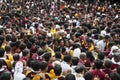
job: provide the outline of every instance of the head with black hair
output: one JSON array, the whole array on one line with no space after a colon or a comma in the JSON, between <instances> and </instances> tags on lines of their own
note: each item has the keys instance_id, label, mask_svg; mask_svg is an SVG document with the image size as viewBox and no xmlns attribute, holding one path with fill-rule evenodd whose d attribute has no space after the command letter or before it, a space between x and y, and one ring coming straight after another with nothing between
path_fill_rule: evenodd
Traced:
<instances>
[{"instance_id":1,"label":"head with black hair","mask_svg":"<svg viewBox=\"0 0 120 80\"><path fill-rule=\"evenodd\" d=\"M11 38L11 35L6 35L5 39L6 39L7 42L11 40L12 36Z\"/></svg>"},{"instance_id":2,"label":"head with black hair","mask_svg":"<svg viewBox=\"0 0 120 80\"><path fill-rule=\"evenodd\" d=\"M113 73L110 75L110 79L113 80L120 80L120 75L117 73Z\"/></svg>"},{"instance_id":3,"label":"head with black hair","mask_svg":"<svg viewBox=\"0 0 120 80\"><path fill-rule=\"evenodd\" d=\"M75 68L75 72L78 73L84 74L85 70L85 67L83 66L78 66Z\"/></svg>"},{"instance_id":4,"label":"head with black hair","mask_svg":"<svg viewBox=\"0 0 120 80\"><path fill-rule=\"evenodd\" d=\"M21 43L19 47L21 51L22 51L27 47L25 43Z\"/></svg>"},{"instance_id":5,"label":"head with black hair","mask_svg":"<svg viewBox=\"0 0 120 80\"><path fill-rule=\"evenodd\" d=\"M109 35L105 35L104 40L106 42L108 42L110 40L110 36Z\"/></svg>"},{"instance_id":6,"label":"head with black hair","mask_svg":"<svg viewBox=\"0 0 120 80\"><path fill-rule=\"evenodd\" d=\"M39 71L40 67L38 66L40 66L38 62L36 60L32 60L30 63L30 67L35 71Z\"/></svg>"},{"instance_id":7,"label":"head with black hair","mask_svg":"<svg viewBox=\"0 0 120 80\"><path fill-rule=\"evenodd\" d=\"M64 57L64 61L68 63L70 63L72 59L70 55L65 55Z\"/></svg>"},{"instance_id":8,"label":"head with black hair","mask_svg":"<svg viewBox=\"0 0 120 80\"><path fill-rule=\"evenodd\" d=\"M88 59L93 62L95 59L91 51L87 51L86 53L87 59Z\"/></svg>"},{"instance_id":9,"label":"head with black hair","mask_svg":"<svg viewBox=\"0 0 120 80\"><path fill-rule=\"evenodd\" d=\"M14 61L19 61L20 57L19 54L13 54L13 57Z\"/></svg>"},{"instance_id":10,"label":"head with black hair","mask_svg":"<svg viewBox=\"0 0 120 80\"><path fill-rule=\"evenodd\" d=\"M0 58L2 58L3 57L5 52L4 49L0 48Z\"/></svg>"},{"instance_id":11,"label":"head with black hair","mask_svg":"<svg viewBox=\"0 0 120 80\"><path fill-rule=\"evenodd\" d=\"M27 48L30 49L31 49L32 45L32 42L28 41L27 44Z\"/></svg>"},{"instance_id":12,"label":"head with black hair","mask_svg":"<svg viewBox=\"0 0 120 80\"><path fill-rule=\"evenodd\" d=\"M11 51L11 47L7 45L6 47L5 45L5 50L6 52L10 52Z\"/></svg>"},{"instance_id":13,"label":"head with black hair","mask_svg":"<svg viewBox=\"0 0 120 80\"><path fill-rule=\"evenodd\" d=\"M48 71L48 63L44 61L42 62L40 62L40 67L41 71Z\"/></svg>"},{"instance_id":14,"label":"head with black hair","mask_svg":"<svg viewBox=\"0 0 120 80\"><path fill-rule=\"evenodd\" d=\"M103 60L104 60L105 56L106 55L102 52L98 53L98 59Z\"/></svg>"},{"instance_id":15,"label":"head with black hair","mask_svg":"<svg viewBox=\"0 0 120 80\"><path fill-rule=\"evenodd\" d=\"M1 47L3 43L0 39L0 47Z\"/></svg>"},{"instance_id":16,"label":"head with black hair","mask_svg":"<svg viewBox=\"0 0 120 80\"><path fill-rule=\"evenodd\" d=\"M112 65L112 61L108 59L106 60L105 61L104 66L108 69L110 69Z\"/></svg>"},{"instance_id":17,"label":"head with black hair","mask_svg":"<svg viewBox=\"0 0 120 80\"><path fill-rule=\"evenodd\" d=\"M43 58L46 59L44 60L48 62L49 61L51 57L51 53L47 52L45 54L44 52Z\"/></svg>"},{"instance_id":18,"label":"head with black hair","mask_svg":"<svg viewBox=\"0 0 120 80\"><path fill-rule=\"evenodd\" d=\"M0 29L0 35L4 35L4 30L2 29Z\"/></svg>"},{"instance_id":19,"label":"head with black hair","mask_svg":"<svg viewBox=\"0 0 120 80\"><path fill-rule=\"evenodd\" d=\"M44 50L46 50L47 46L47 43L46 42L42 42L40 45L40 47Z\"/></svg>"},{"instance_id":20,"label":"head with black hair","mask_svg":"<svg viewBox=\"0 0 120 80\"><path fill-rule=\"evenodd\" d=\"M93 78L93 77L92 73L88 72L87 71L84 75L85 80L92 80Z\"/></svg>"},{"instance_id":21,"label":"head with black hair","mask_svg":"<svg viewBox=\"0 0 120 80\"><path fill-rule=\"evenodd\" d=\"M3 60L0 60L0 70L2 68L3 64Z\"/></svg>"},{"instance_id":22,"label":"head with black hair","mask_svg":"<svg viewBox=\"0 0 120 80\"><path fill-rule=\"evenodd\" d=\"M62 71L62 70L61 66L56 64L54 67L54 72L56 76L60 76L60 75Z\"/></svg>"},{"instance_id":23,"label":"head with black hair","mask_svg":"<svg viewBox=\"0 0 120 80\"><path fill-rule=\"evenodd\" d=\"M64 47L62 47L61 50L62 53L66 53L66 48Z\"/></svg>"},{"instance_id":24,"label":"head with black hair","mask_svg":"<svg viewBox=\"0 0 120 80\"><path fill-rule=\"evenodd\" d=\"M60 52L56 52L55 57L57 59L61 59L61 53Z\"/></svg>"},{"instance_id":25,"label":"head with black hair","mask_svg":"<svg viewBox=\"0 0 120 80\"><path fill-rule=\"evenodd\" d=\"M73 46L73 50L80 47L80 45L75 43L71 46Z\"/></svg>"},{"instance_id":26,"label":"head with black hair","mask_svg":"<svg viewBox=\"0 0 120 80\"><path fill-rule=\"evenodd\" d=\"M17 40L18 39L14 36L12 36L11 40L12 42L16 42Z\"/></svg>"},{"instance_id":27,"label":"head with black hair","mask_svg":"<svg viewBox=\"0 0 120 80\"><path fill-rule=\"evenodd\" d=\"M38 56L40 56L45 53L45 51L38 49L37 52Z\"/></svg>"},{"instance_id":28,"label":"head with black hair","mask_svg":"<svg viewBox=\"0 0 120 80\"><path fill-rule=\"evenodd\" d=\"M110 31L110 28L107 28L106 31L108 33L110 33L111 29Z\"/></svg>"},{"instance_id":29,"label":"head with black hair","mask_svg":"<svg viewBox=\"0 0 120 80\"><path fill-rule=\"evenodd\" d=\"M65 78L65 80L76 80L75 75L71 74L67 74Z\"/></svg>"},{"instance_id":30,"label":"head with black hair","mask_svg":"<svg viewBox=\"0 0 120 80\"><path fill-rule=\"evenodd\" d=\"M78 65L79 59L78 57L72 57L72 65Z\"/></svg>"},{"instance_id":31,"label":"head with black hair","mask_svg":"<svg viewBox=\"0 0 120 80\"><path fill-rule=\"evenodd\" d=\"M24 57L25 57L29 58L30 56L30 50L26 49L22 51L23 58Z\"/></svg>"},{"instance_id":32,"label":"head with black hair","mask_svg":"<svg viewBox=\"0 0 120 80\"><path fill-rule=\"evenodd\" d=\"M99 35L98 34L94 34L94 39L98 39L97 40L99 39Z\"/></svg>"},{"instance_id":33,"label":"head with black hair","mask_svg":"<svg viewBox=\"0 0 120 80\"><path fill-rule=\"evenodd\" d=\"M0 35L0 41L4 42L4 37Z\"/></svg>"},{"instance_id":34,"label":"head with black hair","mask_svg":"<svg viewBox=\"0 0 120 80\"><path fill-rule=\"evenodd\" d=\"M117 72L120 76L120 64L117 68Z\"/></svg>"},{"instance_id":35,"label":"head with black hair","mask_svg":"<svg viewBox=\"0 0 120 80\"><path fill-rule=\"evenodd\" d=\"M103 63L100 59L96 59L94 62L95 68L97 69L101 69L103 65Z\"/></svg>"},{"instance_id":36,"label":"head with black hair","mask_svg":"<svg viewBox=\"0 0 120 80\"><path fill-rule=\"evenodd\" d=\"M11 80L11 73L9 72L3 72L0 76L0 80Z\"/></svg>"},{"instance_id":37,"label":"head with black hair","mask_svg":"<svg viewBox=\"0 0 120 80\"><path fill-rule=\"evenodd\" d=\"M30 37L29 40L33 45L35 42L35 38L34 37Z\"/></svg>"}]
</instances>

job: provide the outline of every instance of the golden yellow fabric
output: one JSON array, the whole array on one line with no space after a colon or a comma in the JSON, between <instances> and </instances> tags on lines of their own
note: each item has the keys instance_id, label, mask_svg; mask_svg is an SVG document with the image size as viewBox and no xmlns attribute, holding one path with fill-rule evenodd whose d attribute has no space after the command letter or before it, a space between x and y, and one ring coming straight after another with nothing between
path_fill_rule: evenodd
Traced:
<instances>
[{"instance_id":1,"label":"golden yellow fabric","mask_svg":"<svg viewBox=\"0 0 120 80\"><path fill-rule=\"evenodd\" d=\"M1 48L5 50L6 43L3 43L1 47Z\"/></svg>"},{"instance_id":2,"label":"golden yellow fabric","mask_svg":"<svg viewBox=\"0 0 120 80\"><path fill-rule=\"evenodd\" d=\"M49 73L50 74L48 74L51 79L55 78L56 76L53 69L51 69Z\"/></svg>"},{"instance_id":3,"label":"golden yellow fabric","mask_svg":"<svg viewBox=\"0 0 120 80\"><path fill-rule=\"evenodd\" d=\"M11 61L6 59L4 60L9 70L10 69L12 68Z\"/></svg>"},{"instance_id":4,"label":"golden yellow fabric","mask_svg":"<svg viewBox=\"0 0 120 80\"><path fill-rule=\"evenodd\" d=\"M93 51L94 49L94 45L92 43L91 46L89 49L89 51Z\"/></svg>"},{"instance_id":5,"label":"golden yellow fabric","mask_svg":"<svg viewBox=\"0 0 120 80\"><path fill-rule=\"evenodd\" d=\"M13 61L13 55L11 54L8 55L8 60Z\"/></svg>"},{"instance_id":6,"label":"golden yellow fabric","mask_svg":"<svg viewBox=\"0 0 120 80\"><path fill-rule=\"evenodd\" d=\"M49 47L47 49L48 53L49 51L52 55L52 57L55 56L55 52Z\"/></svg>"},{"instance_id":7,"label":"golden yellow fabric","mask_svg":"<svg viewBox=\"0 0 120 80\"><path fill-rule=\"evenodd\" d=\"M64 57L64 56L65 55L61 54L61 58L63 61Z\"/></svg>"},{"instance_id":8,"label":"golden yellow fabric","mask_svg":"<svg viewBox=\"0 0 120 80\"><path fill-rule=\"evenodd\" d=\"M70 50L69 54L72 56L73 56L73 52L75 51L71 50Z\"/></svg>"},{"instance_id":9,"label":"golden yellow fabric","mask_svg":"<svg viewBox=\"0 0 120 80\"><path fill-rule=\"evenodd\" d=\"M56 35L56 30L53 28L51 28L50 32L53 33L53 36L55 39Z\"/></svg>"},{"instance_id":10,"label":"golden yellow fabric","mask_svg":"<svg viewBox=\"0 0 120 80\"><path fill-rule=\"evenodd\" d=\"M103 8L102 6L102 12L106 11L105 10L104 6Z\"/></svg>"},{"instance_id":11,"label":"golden yellow fabric","mask_svg":"<svg viewBox=\"0 0 120 80\"><path fill-rule=\"evenodd\" d=\"M40 75L38 74L36 74L33 78L32 80L40 80Z\"/></svg>"},{"instance_id":12,"label":"golden yellow fabric","mask_svg":"<svg viewBox=\"0 0 120 80\"><path fill-rule=\"evenodd\" d=\"M29 69L25 71L24 74L26 77L30 72L31 74L31 70Z\"/></svg>"}]
</instances>

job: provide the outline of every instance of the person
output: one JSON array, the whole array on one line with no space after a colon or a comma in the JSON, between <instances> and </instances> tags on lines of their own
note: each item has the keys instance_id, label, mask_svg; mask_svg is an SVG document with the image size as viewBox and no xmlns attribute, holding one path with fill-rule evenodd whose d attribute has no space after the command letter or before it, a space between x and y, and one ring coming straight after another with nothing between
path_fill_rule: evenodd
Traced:
<instances>
[{"instance_id":1,"label":"person","mask_svg":"<svg viewBox=\"0 0 120 80\"><path fill-rule=\"evenodd\" d=\"M93 78L93 77L92 73L88 72L87 71L84 75L84 79L87 80L92 80Z\"/></svg>"},{"instance_id":2,"label":"person","mask_svg":"<svg viewBox=\"0 0 120 80\"><path fill-rule=\"evenodd\" d=\"M76 78L76 80L85 80L83 76L84 76L85 71L85 67L81 66L77 66L75 69L75 73L74 74Z\"/></svg>"},{"instance_id":3,"label":"person","mask_svg":"<svg viewBox=\"0 0 120 80\"><path fill-rule=\"evenodd\" d=\"M98 59L94 61L95 70L90 70L90 72L93 76L93 80L95 76L96 78L96 76L101 80L105 80L106 79L105 74L104 72L100 71L101 67L102 69L103 63L101 60Z\"/></svg>"},{"instance_id":4,"label":"person","mask_svg":"<svg viewBox=\"0 0 120 80\"><path fill-rule=\"evenodd\" d=\"M110 78L112 80L112 79L117 80L119 80L120 78L119 74L120 76L120 66L117 67L117 72L113 73L111 73Z\"/></svg>"},{"instance_id":5,"label":"person","mask_svg":"<svg viewBox=\"0 0 120 80\"><path fill-rule=\"evenodd\" d=\"M105 35L104 40L99 40L101 41L97 42L97 46L102 52L106 49L104 48L108 46L105 45L107 45L110 39L110 36L109 35Z\"/></svg>"},{"instance_id":6,"label":"person","mask_svg":"<svg viewBox=\"0 0 120 80\"><path fill-rule=\"evenodd\" d=\"M0 80L13 80L10 72L3 72L0 76Z\"/></svg>"},{"instance_id":7,"label":"person","mask_svg":"<svg viewBox=\"0 0 120 80\"><path fill-rule=\"evenodd\" d=\"M72 60L70 55L65 55L64 58L65 59L61 62L62 72L66 73L69 72L71 73L72 72L72 68L70 67L71 63L71 59Z\"/></svg>"},{"instance_id":8,"label":"person","mask_svg":"<svg viewBox=\"0 0 120 80\"><path fill-rule=\"evenodd\" d=\"M20 62L21 60L24 64L25 66L30 56L30 51L28 49L24 49L26 50L23 50L22 55L24 55L20 58Z\"/></svg>"},{"instance_id":9,"label":"person","mask_svg":"<svg viewBox=\"0 0 120 80\"><path fill-rule=\"evenodd\" d=\"M36 60L32 60L30 63L30 69L27 69L26 76L27 77L31 79L32 80L36 79L37 80L41 79L40 75L38 75L40 72L40 65Z\"/></svg>"},{"instance_id":10,"label":"person","mask_svg":"<svg viewBox=\"0 0 120 80\"><path fill-rule=\"evenodd\" d=\"M79 58L77 57L73 57L72 60L72 64L71 68L73 69L73 74L75 71L76 66L77 67L79 60Z\"/></svg>"},{"instance_id":11,"label":"person","mask_svg":"<svg viewBox=\"0 0 120 80\"><path fill-rule=\"evenodd\" d=\"M75 76L72 74L67 74L65 78L65 80L76 80Z\"/></svg>"},{"instance_id":12,"label":"person","mask_svg":"<svg viewBox=\"0 0 120 80\"><path fill-rule=\"evenodd\" d=\"M26 77L25 76L23 73L23 63L20 61L19 61L15 64L14 75L14 80L22 80Z\"/></svg>"},{"instance_id":13,"label":"person","mask_svg":"<svg viewBox=\"0 0 120 80\"><path fill-rule=\"evenodd\" d=\"M40 68L41 72L39 74L42 79L46 79L51 80L49 76L47 70L48 72L48 63L44 61L40 63Z\"/></svg>"}]
</instances>

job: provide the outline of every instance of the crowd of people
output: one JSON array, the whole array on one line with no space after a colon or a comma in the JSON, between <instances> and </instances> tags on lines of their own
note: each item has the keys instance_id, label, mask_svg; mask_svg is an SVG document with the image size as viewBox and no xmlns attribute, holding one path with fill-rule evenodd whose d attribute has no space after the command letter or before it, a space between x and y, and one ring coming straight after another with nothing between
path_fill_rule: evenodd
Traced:
<instances>
[{"instance_id":1,"label":"crowd of people","mask_svg":"<svg viewBox=\"0 0 120 80\"><path fill-rule=\"evenodd\" d=\"M120 80L120 7L119 3L110 2L113 0L54 0L0 0L0 80Z\"/></svg>"}]
</instances>

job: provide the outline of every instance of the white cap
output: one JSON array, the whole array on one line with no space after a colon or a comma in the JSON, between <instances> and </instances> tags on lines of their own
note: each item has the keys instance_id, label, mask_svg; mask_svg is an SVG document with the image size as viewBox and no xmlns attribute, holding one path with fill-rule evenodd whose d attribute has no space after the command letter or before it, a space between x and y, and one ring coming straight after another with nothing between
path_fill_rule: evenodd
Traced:
<instances>
[{"instance_id":1,"label":"white cap","mask_svg":"<svg viewBox=\"0 0 120 80\"><path fill-rule=\"evenodd\" d=\"M113 53L114 50L118 50L120 49L116 46L112 46L110 54L114 55L114 51Z\"/></svg>"}]
</instances>

